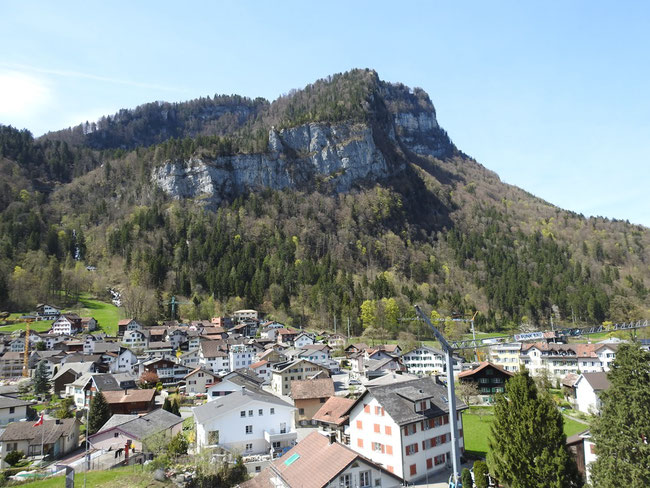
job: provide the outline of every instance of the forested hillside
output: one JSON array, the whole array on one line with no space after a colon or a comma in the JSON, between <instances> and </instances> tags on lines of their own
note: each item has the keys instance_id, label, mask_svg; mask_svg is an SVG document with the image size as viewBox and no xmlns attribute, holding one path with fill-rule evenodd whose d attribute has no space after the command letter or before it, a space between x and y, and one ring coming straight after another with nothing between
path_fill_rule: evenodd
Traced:
<instances>
[{"instance_id":1,"label":"forested hillside","mask_svg":"<svg viewBox=\"0 0 650 488\"><path fill-rule=\"evenodd\" d=\"M478 313L477 324L484 330L547 326L552 317L556 324L631 320L647 316L650 303L650 234L647 228L600 218L588 218L560 209L508 184L457 149L435 119L434 106L424 91L382 82L372 70L357 70L324 79L272 102L231 96L201 99L183 104L153 103L103 119L96 124L52 133L35 142L27 132L4 127L0 131L0 184L2 188L0 223L0 307L22 311L41 301L69 302L85 290L101 296L110 285L123 290L129 313L149 322L170 316L166 303L171 295L184 296L183 317L203 318L244 306L256 308L290 324L327 328L350 321L353 331L396 335L412 325L398 320L420 302L444 315ZM356 128L351 134L367 133L385 162L384 174L352 180L349 190L337 191L329 182L353 171L354 157L341 160L348 165L330 175L320 172L303 186L278 188L271 182L250 191L233 190L216 209L204 204L207 198L182 199L157 185L151 172L165 162L199 160L208 168L223 157L240 154L271 156L290 173L318 156L314 140L317 129L340 133L346 127ZM305 154L297 154L290 142L300 133L312 134ZM219 171L228 172L230 162L220 162ZM342 151L342 142L322 150ZM98 267L96 272L86 270L86 264Z\"/></svg>"}]
</instances>

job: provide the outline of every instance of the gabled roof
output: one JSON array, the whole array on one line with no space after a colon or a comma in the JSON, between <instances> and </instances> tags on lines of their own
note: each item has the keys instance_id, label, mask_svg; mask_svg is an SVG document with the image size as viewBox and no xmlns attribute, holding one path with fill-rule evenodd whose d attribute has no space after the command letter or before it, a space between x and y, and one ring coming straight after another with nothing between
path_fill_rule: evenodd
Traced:
<instances>
[{"instance_id":1,"label":"gabled roof","mask_svg":"<svg viewBox=\"0 0 650 488\"><path fill-rule=\"evenodd\" d=\"M214 378L218 376L211 371L206 370L200 367L198 367L193 370L187 374L185 375L183 379L186 379L191 376L199 372L202 372L213 377Z\"/></svg>"},{"instance_id":2,"label":"gabled roof","mask_svg":"<svg viewBox=\"0 0 650 488\"><path fill-rule=\"evenodd\" d=\"M334 396L335 392L332 378L323 378L325 379L299 380L295 380L291 382L291 397L295 400L300 400L321 398Z\"/></svg>"},{"instance_id":3,"label":"gabled roof","mask_svg":"<svg viewBox=\"0 0 650 488\"><path fill-rule=\"evenodd\" d=\"M261 360L257 362L250 365L250 369L254 369L262 367L266 365L268 365L268 361L264 360Z\"/></svg>"},{"instance_id":4,"label":"gabled roof","mask_svg":"<svg viewBox=\"0 0 650 488\"><path fill-rule=\"evenodd\" d=\"M591 373L583 373L582 375L586 381L587 381L594 391L601 391L609 389L611 385L606 372L595 372Z\"/></svg>"},{"instance_id":5,"label":"gabled roof","mask_svg":"<svg viewBox=\"0 0 650 488\"><path fill-rule=\"evenodd\" d=\"M355 401L353 399L331 396L313 416L313 420L330 424L341 425L346 422L349 417L349 411Z\"/></svg>"},{"instance_id":6,"label":"gabled roof","mask_svg":"<svg viewBox=\"0 0 650 488\"><path fill-rule=\"evenodd\" d=\"M93 367L93 362L66 362L57 372L52 379L53 381L57 379L67 372L72 370L76 375L81 375L79 374L90 372Z\"/></svg>"},{"instance_id":7,"label":"gabled roof","mask_svg":"<svg viewBox=\"0 0 650 488\"><path fill-rule=\"evenodd\" d=\"M204 423L214 418L239 408L253 401L257 401L294 409L293 406L276 396L259 389L244 389L229 394L210 401L207 403L192 409L197 422Z\"/></svg>"},{"instance_id":8,"label":"gabled roof","mask_svg":"<svg viewBox=\"0 0 650 488\"><path fill-rule=\"evenodd\" d=\"M403 353L402 356L405 356L417 350L423 349L433 354L441 356L446 356L444 352L438 349L432 347L425 344L421 344L423 345L418 346L415 348Z\"/></svg>"},{"instance_id":9,"label":"gabled roof","mask_svg":"<svg viewBox=\"0 0 650 488\"><path fill-rule=\"evenodd\" d=\"M97 433L89 437L91 440L99 434L108 430L116 428L135 439L140 440L170 428L184 421L181 417L162 409L158 409L142 416L132 415L113 415L105 425L101 427Z\"/></svg>"},{"instance_id":10,"label":"gabled roof","mask_svg":"<svg viewBox=\"0 0 650 488\"><path fill-rule=\"evenodd\" d=\"M437 383L430 376L420 379L404 382L397 385L370 386L366 385L367 389L356 401L355 405L362 402L368 395L374 396L385 410L397 424L401 426L417 421L435 417L449 413L449 405L447 399L447 387ZM414 402L427 401L427 409L419 413L415 409ZM461 401L456 398L457 410L463 410L469 408Z\"/></svg>"},{"instance_id":11,"label":"gabled roof","mask_svg":"<svg viewBox=\"0 0 650 488\"><path fill-rule=\"evenodd\" d=\"M458 374L458 378L463 378L472 376L477 373L487 368L487 367L491 367L509 376L514 376L513 372L506 371L502 366L491 363L487 361L479 362L479 366L471 370L464 371Z\"/></svg>"},{"instance_id":12,"label":"gabled roof","mask_svg":"<svg viewBox=\"0 0 650 488\"><path fill-rule=\"evenodd\" d=\"M204 357L223 357L228 356L226 352L221 349L225 346L225 341L215 341L208 340L200 342L200 350Z\"/></svg>"},{"instance_id":13,"label":"gabled roof","mask_svg":"<svg viewBox=\"0 0 650 488\"><path fill-rule=\"evenodd\" d=\"M347 468L355 461L366 464L382 471L382 477L392 478L392 482L385 480L384 486L398 485L402 482L401 478L369 460L348 447L337 442L331 442L329 437L319 432L313 432L301 441L283 456L273 462L273 467L268 467L255 477L241 485L242 488L269 488L277 486L273 479L279 475L288 487L320 488L330 485Z\"/></svg>"},{"instance_id":14,"label":"gabled roof","mask_svg":"<svg viewBox=\"0 0 650 488\"><path fill-rule=\"evenodd\" d=\"M115 391L104 391L103 394L108 404L120 404L136 402L152 402L156 392L156 389L130 389L125 392L123 390Z\"/></svg>"},{"instance_id":15,"label":"gabled roof","mask_svg":"<svg viewBox=\"0 0 650 488\"><path fill-rule=\"evenodd\" d=\"M69 435L78 423L76 419L49 420L44 420L43 424L34 427L34 422L30 421L24 422L14 422L7 425L4 431L0 436L0 441L4 442L11 441L19 441L28 440L32 444L40 444L43 438L44 444L50 444L57 441L63 435Z\"/></svg>"},{"instance_id":16,"label":"gabled roof","mask_svg":"<svg viewBox=\"0 0 650 488\"><path fill-rule=\"evenodd\" d=\"M4 408L17 407L23 406L32 405L33 402L26 401L11 397L2 395L0 395L0 408Z\"/></svg>"}]
</instances>

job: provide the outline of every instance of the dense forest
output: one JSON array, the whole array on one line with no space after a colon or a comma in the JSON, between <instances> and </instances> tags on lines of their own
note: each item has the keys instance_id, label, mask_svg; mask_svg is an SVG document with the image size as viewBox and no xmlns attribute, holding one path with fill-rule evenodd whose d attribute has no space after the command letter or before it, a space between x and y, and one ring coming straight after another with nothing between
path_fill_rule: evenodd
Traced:
<instances>
[{"instance_id":1,"label":"dense forest","mask_svg":"<svg viewBox=\"0 0 650 488\"><path fill-rule=\"evenodd\" d=\"M353 333L366 331L395 336L415 324L398 319L413 315L413 304L423 304L444 316L471 314L476 310L479 329L498 330L547 326L552 318L557 323L597 323L644 318L649 307L649 229L619 221L585 217L558 208L506 183L454 147L444 130L435 128L408 146L390 121L396 113L435 114L433 105L424 91L382 82L372 70L357 70L327 78L271 102L234 96L207 97L183 104L152 103L34 140L29 132L0 126L0 308L25 311L39 302L73 303L82 291L104 297L109 286L123 290L128 313L149 322L169 317L167 303L172 295L184 297L181 312L184 318L203 318L244 306L253 307L289 324L328 328L350 322ZM304 189L264 190L239 195L212 211L195 201L173 199L151 183L151 168L166 160L266 151L269 130L315 122L368 124L387 159L406 163L399 177L364 184L347 193ZM443 149L438 157L412 153L413 144L429 144Z\"/></svg>"}]
</instances>

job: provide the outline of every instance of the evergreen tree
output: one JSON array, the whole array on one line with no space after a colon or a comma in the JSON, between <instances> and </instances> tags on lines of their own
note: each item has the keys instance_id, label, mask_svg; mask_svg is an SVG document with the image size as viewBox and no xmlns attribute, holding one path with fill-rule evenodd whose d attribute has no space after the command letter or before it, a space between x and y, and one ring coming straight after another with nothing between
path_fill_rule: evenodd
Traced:
<instances>
[{"instance_id":1,"label":"evergreen tree","mask_svg":"<svg viewBox=\"0 0 650 488\"><path fill-rule=\"evenodd\" d=\"M181 416L180 412L179 403L177 399L174 400L176 401L172 401L171 409L170 412L180 417Z\"/></svg>"},{"instance_id":2,"label":"evergreen tree","mask_svg":"<svg viewBox=\"0 0 650 488\"><path fill-rule=\"evenodd\" d=\"M565 445L566 437L563 431L563 418L550 397L546 394L540 395L533 380L526 371L521 371L507 382L505 395L498 395L494 413L494 420L488 442L489 447L488 460L490 471L502 482L512 488L565 488L582 486L582 481L576 466Z\"/></svg>"},{"instance_id":3,"label":"evergreen tree","mask_svg":"<svg viewBox=\"0 0 650 488\"><path fill-rule=\"evenodd\" d=\"M475 461L473 466L474 474L474 481L477 488L488 488L488 469L486 463L482 461Z\"/></svg>"},{"instance_id":4,"label":"evergreen tree","mask_svg":"<svg viewBox=\"0 0 650 488\"><path fill-rule=\"evenodd\" d=\"M50 392L50 383L46 365L44 361L40 361L38 365L34 375L34 392L37 394L44 394Z\"/></svg>"},{"instance_id":5,"label":"evergreen tree","mask_svg":"<svg viewBox=\"0 0 650 488\"><path fill-rule=\"evenodd\" d=\"M620 345L608 376L612 386L601 393L600 398L602 403L600 417L595 418L591 427L592 438L596 445L597 460L591 466L591 482L595 488L618 486L650 486L650 354L642 350L637 343Z\"/></svg>"},{"instance_id":6,"label":"evergreen tree","mask_svg":"<svg viewBox=\"0 0 650 488\"><path fill-rule=\"evenodd\" d=\"M88 417L88 421L87 432L89 436L97 432L112 416L109 406L105 399L104 395L100 392L94 395L91 401Z\"/></svg>"},{"instance_id":7,"label":"evergreen tree","mask_svg":"<svg viewBox=\"0 0 650 488\"><path fill-rule=\"evenodd\" d=\"M169 396L167 396L164 401L162 409L169 412L173 411L172 410L172 408Z\"/></svg>"},{"instance_id":8,"label":"evergreen tree","mask_svg":"<svg viewBox=\"0 0 650 488\"><path fill-rule=\"evenodd\" d=\"M471 473L469 469L465 467L462 471L461 476L461 483L463 488L467 487L468 488L472 488L473 486L473 482Z\"/></svg>"}]
</instances>

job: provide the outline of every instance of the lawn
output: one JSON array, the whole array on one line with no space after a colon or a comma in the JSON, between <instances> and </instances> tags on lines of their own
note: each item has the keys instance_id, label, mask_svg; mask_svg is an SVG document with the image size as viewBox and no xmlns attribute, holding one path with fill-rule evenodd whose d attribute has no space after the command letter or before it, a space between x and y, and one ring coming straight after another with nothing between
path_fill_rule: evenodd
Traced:
<instances>
[{"instance_id":1,"label":"lawn","mask_svg":"<svg viewBox=\"0 0 650 488\"><path fill-rule=\"evenodd\" d=\"M119 316L119 309L111 303L108 303L93 299L86 295L82 295L79 301L83 306L82 308L72 309L69 311L76 313L80 316L84 317L93 316L98 322L99 328L105 332L109 336L117 336Z\"/></svg>"},{"instance_id":2,"label":"lawn","mask_svg":"<svg viewBox=\"0 0 650 488\"><path fill-rule=\"evenodd\" d=\"M139 465L104 471L92 471L87 474L87 486L95 488L108 488L118 486L127 486L130 488L156 488L168 486L168 484L160 482L154 480L151 473L145 470ZM58 476L50 478L19 485L31 488L63 488L65 485L65 476ZM84 487L84 476L82 472L75 475L75 487Z\"/></svg>"},{"instance_id":3,"label":"lawn","mask_svg":"<svg viewBox=\"0 0 650 488\"><path fill-rule=\"evenodd\" d=\"M119 309L115 305L97 300L92 298L84 293L79 300L82 307L76 308L64 309L64 312L75 313L82 317L94 317L98 322L99 328L105 332L108 336L116 336L118 327L119 315ZM47 332L51 327L52 321L39 321L30 323L30 330L37 332ZM24 330L25 326L23 322L4 326L0 326L0 333L10 333L16 330ZM11 313L9 319L16 320L25 313Z\"/></svg>"},{"instance_id":4,"label":"lawn","mask_svg":"<svg viewBox=\"0 0 650 488\"><path fill-rule=\"evenodd\" d=\"M484 457L488 450L488 437L490 433L490 428L492 423L493 407L473 407L463 413L463 434L465 442L465 450L478 456ZM564 417L564 431L567 437L586 430L588 426L571 419ZM479 409L486 413L482 417L476 413Z\"/></svg>"}]
</instances>

